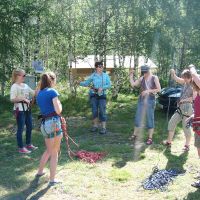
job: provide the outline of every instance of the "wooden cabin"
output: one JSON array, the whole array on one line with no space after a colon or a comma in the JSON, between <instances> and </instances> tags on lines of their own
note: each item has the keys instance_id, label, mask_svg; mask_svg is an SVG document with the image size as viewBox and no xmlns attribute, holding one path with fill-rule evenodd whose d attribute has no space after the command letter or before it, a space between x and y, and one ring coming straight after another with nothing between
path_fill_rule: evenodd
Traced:
<instances>
[{"instance_id":1,"label":"wooden cabin","mask_svg":"<svg viewBox=\"0 0 200 200\"><path fill-rule=\"evenodd\" d=\"M71 74L76 77L80 77L83 78L87 76L93 72L95 68L94 66L95 62L95 56L93 55L87 55L89 56L82 58L78 57L75 59L77 60L72 62ZM121 66L127 69L128 72L129 68L134 66L134 57L132 56L127 56L119 58L120 57L116 56L109 55L107 56L106 57L106 64L105 69L106 67L106 71L111 77L113 76L114 68L117 67L117 68ZM138 59L138 70L140 69L140 65L141 66L145 63L145 59L144 56L140 56ZM151 70L156 71L157 69L157 67L149 58L147 63L151 68Z\"/></svg>"}]
</instances>

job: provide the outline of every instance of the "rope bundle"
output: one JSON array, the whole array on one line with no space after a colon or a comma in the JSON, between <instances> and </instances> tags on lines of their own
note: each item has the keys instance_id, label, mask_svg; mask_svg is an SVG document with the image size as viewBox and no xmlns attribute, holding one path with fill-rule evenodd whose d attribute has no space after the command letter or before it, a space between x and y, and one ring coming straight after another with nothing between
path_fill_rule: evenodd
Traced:
<instances>
[{"instance_id":1,"label":"rope bundle","mask_svg":"<svg viewBox=\"0 0 200 200\"><path fill-rule=\"evenodd\" d=\"M66 121L64 117L61 117L61 125L63 132L64 137L66 142L67 151L70 158L73 160L72 156L73 157L74 156L80 159L89 163L95 163L99 160L100 160L106 156L106 153L102 152L90 152L85 150L81 150L76 152L73 152L70 147L69 140L76 146L79 147L79 146L69 135L67 130L68 126Z\"/></svg>"},{"instance_id":2,"label":"rope bundle","mask_svg":"<svg viewBox=\"0 0 200 200\"><path fill-rule=\"evenodd\" d=\"M147 190L156 190L165 191L170 183L173 182L174 178L182 174L181 172L175 169L164 170L160 170L156 167L157 168L154 168L152 175L151 175L146 179L142 182L142 187Z\"/></svg>"}]
</instances>

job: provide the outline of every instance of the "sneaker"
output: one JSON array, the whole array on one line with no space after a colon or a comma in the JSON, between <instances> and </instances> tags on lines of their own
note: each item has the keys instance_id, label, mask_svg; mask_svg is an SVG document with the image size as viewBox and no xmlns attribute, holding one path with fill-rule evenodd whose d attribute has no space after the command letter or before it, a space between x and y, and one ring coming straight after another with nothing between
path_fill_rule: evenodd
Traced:
<instances>
[{"instance_id":1,"label":"sneaker","mask_svg":"<svg viewBox=\"0 0 200 200\"><path fill-rule=\"evenodd\" d=\"M39 148L31 144L30 145L26 145L26 147L29 151L38 149Z\"/></svg>"},{"instance_id":2,"label":"sneaker","mask_svg":"<svg viewBox=\"0 0 200 200\"><path fill-rule=\"evenodd\" d=\"M45 172L44 172L40 174L37 173L35 176L37 178L39 178L45 175Z\"/></svg>"},{"instance_id":3,"label":"sneaker","mask_svg":"<svg viewBox=\"0 0 200 200\"><path fill-rule=\"evenodd\" d=\"M189 145L185 145L183 148L184 153L185 152L188 152L190 150Z\"/></svg>"},{"instance_id":4,"label":"sneaker","mask_svg":"<svg viewBox=\"0 0 200 200\"><path fill-rule=\"evenodd\" d=\"M98 127L93 126L90 130L92 132L97 132L98 131Z\"/></svg>"},{"instance_id":5,"label":"sneaker","mask_svg":"<svg viewBox=\"0 0 200 200\"><path fill-rule=\"evenodd\" d=\"M102 128L99 133L100 134L106 134L106 128Z\"/></svg>"},{"instance_id":6,"label":"sneaker","mask_svg":"<svg viewBox=\"0 0 200 200\"><path fill-rule=\"evenodd\" d=\"M196 182L190 185L196 188L200 188L200 181Z\"/></svg>"},{"instance_id":7,"label":"sneaker","mask_svg":"<svg viewBox=\"0 0 200 200\"><path fill-rule=\"evenodd\" d=\"M24 148L19 148L18 152L24 154L28 154L32 152L27 149L28 148L22 147Z\"/></svg>"},{"instance_id":8,"label":"sneaker","mask_svg":"<svg viewBox=\"0 0 200 200\"><path fill-rule=\"evenodd\" d=\"M193 178L196 179L200 179L200 173L199 173Z\"/></svg>"},{"instance_id":9,"label":"sneaker","mask_svg":"<svg viewBox=\"0 0 200 200\"><path fill-rule=\"evenodd\" d=\"M146 142L147 145L151 145L153 142L151 138L148 138Z\"/></svg>"}]
</instances>

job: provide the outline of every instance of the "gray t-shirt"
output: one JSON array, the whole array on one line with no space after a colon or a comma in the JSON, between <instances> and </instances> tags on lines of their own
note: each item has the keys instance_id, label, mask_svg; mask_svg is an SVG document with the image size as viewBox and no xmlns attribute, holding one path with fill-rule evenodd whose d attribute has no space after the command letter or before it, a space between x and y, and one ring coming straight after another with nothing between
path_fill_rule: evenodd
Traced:
<instances>
[{"instance_id":1,"label":"gray t-shirt","mask_svg":"<svg viewBox=\"0 0 200 200\"><path fill-rule=\"evenodd\" d=\"M181 93L180 100L180 101L185 99L193 97L193 89L191 85L192 84L185 83L183 87L183 89Z\"/></svg>"}]
</instances>

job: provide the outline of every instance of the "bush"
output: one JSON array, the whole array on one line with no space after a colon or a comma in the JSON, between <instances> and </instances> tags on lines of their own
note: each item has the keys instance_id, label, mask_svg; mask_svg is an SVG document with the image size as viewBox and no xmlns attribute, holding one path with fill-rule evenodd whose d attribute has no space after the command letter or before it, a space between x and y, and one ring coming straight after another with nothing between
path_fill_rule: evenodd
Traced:
<instances>
[{"instance_id":1,"label":"bush","mask_svg":"<svg viewBox=\"0 0 200 200\"><path fill-rule=\"evenodd\" d=\"M162 88L164 88L168 86L168 79L160 78L159 79L161 87Z\"/></svg>"}]
</instances>

